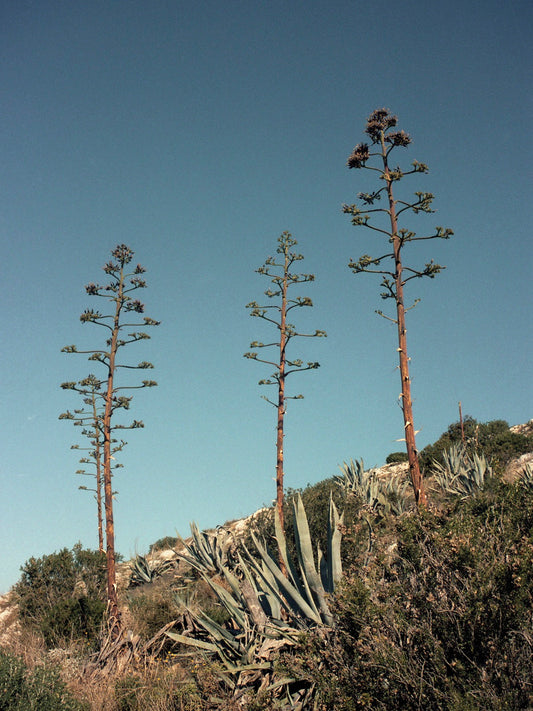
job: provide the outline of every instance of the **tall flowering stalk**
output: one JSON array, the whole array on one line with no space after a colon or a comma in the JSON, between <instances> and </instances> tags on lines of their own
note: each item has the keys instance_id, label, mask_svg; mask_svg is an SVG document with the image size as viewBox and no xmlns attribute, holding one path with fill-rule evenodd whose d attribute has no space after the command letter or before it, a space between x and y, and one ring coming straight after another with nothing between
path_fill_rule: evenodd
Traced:
<instances>
[{"instance_id":1,"label":"tall flowering stalk","mask_svg":"<svg viewBox=\"0 0 533 711\"><path fill-rule=\"evenodd\" d=\"M122 394L126 391L158 385L154 380L143 380L140 385L117 385L115 379L119 369L150 369L154 366L145 360L135 365L119 362L117 357L123 347L132 343L151 338L146 332L134 330L126 333L125 329L160 325L158 321L144 316L140 322L130 322L130 316L144 313L144 304L131 296L132 292L147 287L142 275L146 270L140 265L128 271L134 252L122 243L112 251L113 259L102 268L109 278L108 284L102 285L92 283L86 286L86 293L110 301L110 313L105 315L96 310L88 309L80 316L81 323L92 323L103 327L108 332L104 348L85 350L78 350L75 345L66 346L61 352L89 354L89 360L100 363L104 367L105 377L98 381L95 391L102 402L102 415L97 418L97 427L102 436L103 462L103 479L106 533L107 589L109 622L112 636L117 637L120 633L120 617L118 605L116 578L112 481L113 438L113 432L117 430L142 428L145 424L136 420L127 425L113 423L113 417L117 410L129 410L132 397ZM85 386L72 382L62 383L62 388L80 391ZM75 414L66 419L76 419Z\"/></svg>"},{"instance_id":2,"label":"tall flowering stalk","mask_svg":"<svg viewBox=\"0 0 533 711\"><path fill-rule=\"evenodd\" d=\"M296 274L291 271L293 264L304 259L303 255L290 251L297 243L288 231L279 236L277 252L279 258L269 257L257 271L260 275L268 277L273 285L263 293L275 303L260 306L255 300L247 304L251 316L261 319L273 325L278 332L278 337L270 343L252 342L249 346L254 349L275 348L279 357L275 360L260 358L257 351L247 352L244 357L272 366L274 371L270 378L260 380L259 385L274 385L278 389L276 402L264 396L265 400L277 408L276 469L276 507L282 529L284 532L284 515L283 511L284 493L284 420L288 399L302 399L304 395L287 396L286 391L286 378L293 373L319 368L319 362L304 362L300 359L288 358L287 351L290 342L295 338L324 337L326 332L318 330L308 334L298 332L295 326L287 321L288 313L295 308L312 307L313 303L309 297L289 298L289 289L299 284L314 281L315 277L311 274Z\"/></svg>"},{"instance_id":3,"label":"tall flowering stalk","mask_svg":"<svg viewBox=\"0 0 533 711\"><path fill-rule=\"evenodd\" d=\"M404 288L410 280L425 277L434 278L444 267L431 261L420 268L406 267L403 262L403 250L406 245L416 241L436 239L447 239L453 234L453 230L436 227L433 235L417 236L415 232L398 226L398 217L409 210L415 214L435 212L431 207L434 196L426 192L414 192L415 200L409 201L396 199L393 190L393 185L412 173L428 173L428 166L415 160L410 170L404 171L399 167L391 168L389 160L391 152L398 147L406 147L412 142L410 137L404 130L393 130L397 124L397 118L386 109L377 109L368 118L365 130L376 150L372 151L367 143L359 143L349 157L347 164L349 168L370 170L376 172L384 184L372 193L359 192L358 197L364 207L355 204L343 206L343 211L351 216L353 225L365 227L386 238L391 250L377 258L365 254L356 261L351 260L349 266L355 274L364 272L381 275L382 299L394 299L396 307L396 318L391 318L378 309L378 314L392 321L397 325L399 362L402 390L400 397L403 414L406 445L411 479L417 504L423 505L428 502L419 464L414 429L408 354L407 348L405 313L418 303L418 299L409 307L405 307ZM386 220L378 226L370 222L371 217L378 217L381 213ZM386 204L383 208L376 206L383 197ZM366 165L375 157L378 165Z\"/></svg>"}]
</instances>

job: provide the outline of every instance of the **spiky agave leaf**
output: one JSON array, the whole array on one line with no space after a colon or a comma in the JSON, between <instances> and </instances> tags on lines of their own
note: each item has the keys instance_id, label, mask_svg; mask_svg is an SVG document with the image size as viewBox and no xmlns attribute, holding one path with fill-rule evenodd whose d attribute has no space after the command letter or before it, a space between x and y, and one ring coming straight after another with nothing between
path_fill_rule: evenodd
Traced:
<instances>
[{"instance_id":1,"label":"spiky agave leaf","mask_svg":"<svg viewBox=\"0 0 533 711\"><path fill-rule=\"evenodd\" d=\"M150 560L144 556L136 555L135 560L131 562L131 574L129 583L130 587L152 582L169 570L173 568L174 564L172 560L165 560L161 561L152 559Z\"/></svg>"},{"instance_id":2,"label":"spiky agave leaf","mask_svg":"<svg viewBox=\"0 0 533 711\"><path fill-rule=\"evenodd\" d=\"M349 463L345 462L339 467L344 476L335 475L334 480L343 488L346 493L350 493L360 497L365 505L373 509L385 504L385 498L382 484L373 469L365 470L363 459L353 461L351 458Z\"/></svg>"},{"instance_id":3,"label":"spiky agave leaf","mask_svg":"<svg viewBox=\"0 0 533 711\"><path fill-rule=\"evenodd\" d=\"M394 476L387 480L385 488L386 495L391 507L391 512L398 516L407 510L408 506L407 492L409 487L409 481L398 476Z\"/></svg>"},{"instance_id":4,"label":"spiky agave leaf","mask_svg":"<svg viewBox=\"0 0 533 711\"><path fill-rule=\"evenodd\" d=\"M253 573L253 568L249 567L242 558L241 554L238 552L239 562L239 568L242 572L244 576L241 586L242 594L246 601L246 604L256 625L264 628L269 620L278 623L281 619L281 602L277 592L275 580L268 572L265 574L266 567L263 565L260 572L262 574L257 573L257 578Z\"/></svg>"},{"instance_id":5,"label":"spiky agave leaf","mask_svg":"<svg viewBox=\"0 0 533 711\"><path fill-rule=\"evenodd\" d=\"M276 511L274 516L275 534L275 538L278 545L278 549L284 564L288 577L292 584L299 592L303 596L309 596L309 590L305 588L305 580L302 581L301 577L298 573L294 563L289 553L286 538L277 510ZM295 528L297 524L295 520Z\"/></svg>"},{"instance_id":6,"label":"spiky agave leaf","mask_svg":"<svg viewBox=\"0 0 533 711\"><path fill-rule=\"evenodd\" d=\"M520 481L523 486L529 491L533 491L533 465L528 461L524 466L524 467L520 474Z\"/></svg>"},{"instance_id":7,"label":"spiky agave leaf","mask_svg":"<svg viewBox=\"0 0 533 711\"><path fill-rule=\"evenodd\" d=\"M252 669L273 670L273 661L257 661L259 650L264 649L266 640L283 638L287 644L295 642L298 629L286 629L281 637L278 629L264 616L264 624L258 625L250 607L260 607L260 603L251 585L248 585L247 594L243 594L243 587L235 589L231 585L229 590L204 575L201 575L209 584L231 617L232 623L230 627L225 627L209 617L204 611L188 610L197 628L201 630L207 638L199 637L197 632L194 638L174 632L165 633L173 640L215 654L226 670L223 676L225 682L232 688L236 685L231 677ZM233 581L233 574L226 569L227 580Z\"/></svg>"},{"instance_id":8,"label":"spiky agave leaf","mask_svg":"<svg viewBox=\"0 0 533 711\"><path fill-rule=\"evenodd\" d=\"M363 481L365 473L363 459L353 461L351 458L349 463L344 462L339 468L342 472L342 476L336 475L333 477L335 482L344 488L346 492L351 492L357 494L361 493L363 486Z\"/></svg>"},{"instance_id":9,"label":"spiky agave leaf","mask_svg":"<svg viewBox=\"0 0 533 711\"><path fill-rule=\"evenodd\" d=\"M332 624L332 617L327 604L326 593L334 591L335 583L342 577L342 570L340 550L342 531L343 515L339 515L334 502L330 498L328 529L328 559L324 558L321 550L317 546L317 567L315 564L312 543L307 518L301 497L299 495L294 502L294 530L299 572L288 553L286 540L277 515L275 521L276 537L280 553L287 572L286 576L264 542L260 541L252 534L256 548L261 557L261 566L248 553L247 560L254 569L255 575L263 577L264 586L270 589L271 596L279 602L295 625L306 627L315 624Z\"/></svg>"},{"instance_id":10,"label":"spiky agave leaf","mask_svg":"<svg viewBox=\"0 0 533 711\"><path fill-rule=\"evenodd\" d=\"M472 458L468 455L465 447L460 444L451 446L447 451L443 452L444 465L434 460L433 464L435 479L440 486L448 493L466 498L473 495L485 486L486 481L493 475L492 468L483 455L474 454Z\"/></svg>"},{"instance_id":11,"label":"spiky agave leaf","mask_svg":"<svg viewBox=\"0 0 533 711\"><path fill-rule=\"evenodd\" d=\"M479 455L474 452L473 459L472 479L476 488L481 489L485 484L486 480L492 476L492 468L488 463L484 455Z\"/></svg>"},{"instance_id":12,"label":"spiky agave leaf","mask_svg":"<svg viewBox=\"0 0 533 711\"><path fill-rule=\"evenodd\" d=\"M375 469L365 470L363 460L352 460L348 463L344 462L340 468L344 476L335 475L334 481L342 487L346 494L352 494L358 496L362 501L364 506L380 516L385 516L391 514L398 515L404 512L407 508L408 501L407 496L408 482L400 480L398 476L387 479L380 478Z\"/></svg>"},{"instance_id":13,"label":"spiky agave leaf","mask_svg":"<svg viewBox=\"0 0 533 711\"><path fill-rule=\"evenodd\" d=\"M330 508L328 522L328 558L324 573L322 573L322 581L326 592L333 593L336 585L342 578L342 566L341 551L342 529L344 522L344 511L340 516L330 492Z\"/></svg>"},{"instance_id":14,"label":"spiky agave leaf","mask_svg":"<svg viewBox=\"0 0 533 711\"><path fill-rule=\"evenodd\" d=\"M211 619L206 613L187 608L193 622L192 637L174 632L166 632L171 639L217 656L223 667L220 678L232 689L256 683L258 678L242 676L244 672L260 671L264 674L263 682L272 689L278 689L286 705L309 693L308 683L304 681L294 690L299 680L275 678L274 660L281 648L295 644L302 630L318 625L331 625L333 620L326 601L326 588L332 588L341 575L340 556L341 527L343 518L330 500L328 536L328 561L318 552L319 575L315 566L310 532L302 500L299 496L294 503L295 519L295 533L299 572L288 554L286 542L278 519L276 532L288 573L287 578L267 546L251 533L259 557L252 555L242 542L237 553L237 562L221 566L219 572L224 578L223 585L211 579L205 571L199 571L230 616L231 624L224 626Z\"/></svg>"},{"instance_id":15,"label":"spiky agave leaf","mask_svg":"<svg viewBox=\"0 0 533 711\"><path fill-rule=\"evenodd\" d=\"M286 617L300 629L315 624L331 624L332 620L325 594L333 589L342 574L340 551L342 517L331 499L330 504L328 532L328 561L319 552L319 567L323 568L320 576L315 568L310 532L302 500L299 496L294 503L296 547L300 572L298 573L288 553L286 541L278 519L276 523L276 534L289 577L284 576L278 563L265 544L252 535L260 560L256 560L243 543L238 554L240 580L228 566L222 566L220 572L226 580L229 590L202 574L232 618L240 625L244 624L244 611L251 607L242 594L243 578L247 581L257 603L272 622L278 625L282 624L282 608Z\"/></svg>"},{"instance_id":16,"label":"spiky agave leaf","mask_svg":"<svg viewBox=\"0 0 533 711\"><path fill-rule=\"evenodd\" d=\"M317 604L324 622L329 625L333 624L333 619L326 601L324 586L315 566L313 549L307 517L300 494L299 493L293 503L295 523L294 530L296 547L303 581L306 588L311 590L313 597Z\"/></svg>"},{"instance_id":17,"label":"spiky agave leaf","mask_svg":"<svg viewBox=\"0 0 533 711\"><path fill-rule=\"evenodd\" d=\"M264 545L253 535L254 543L261 557L262 561L275 581L276 587L275 589L281 604L289 613L291 617L299 626L307 620L317 624L321 624L321 620L320 613L315 603L308 587L301 592L283 573L277 563ZM255 564L257 573L262 576L261 568Z\"/></svg>"},{"instance_id":18,"label":"spiky agave leaf","mask_svg":"<svg viewBox=\"0 0 533 711\"><path fill-rule=\"evenodd\" d=\"M221 543L218 535L204 531L200 531L196 523L192 522L190 525L191 533L191 540L188 544L177 532L177 537L186 552L181 551L177 553L178 557L186 562L199 572L208 574L219 572L226 559L226 551Z\"/></svg>"}]
</instances>

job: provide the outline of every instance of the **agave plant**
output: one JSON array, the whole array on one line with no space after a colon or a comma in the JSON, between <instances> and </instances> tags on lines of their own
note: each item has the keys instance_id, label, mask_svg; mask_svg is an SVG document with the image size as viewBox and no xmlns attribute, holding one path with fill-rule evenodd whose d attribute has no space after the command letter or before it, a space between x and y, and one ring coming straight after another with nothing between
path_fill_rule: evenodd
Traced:
<instances>
[{"instance_id":1,"label":"agave plant","mask_svg":"<svg viewBox=\"0 0 533 711\"><path fill-rule=\"evenodd\" d=\"M486 482L493 474L491 467L484 456L474 453L472 458L462 444L451 445L449 450L443 452L444 465L434 460L433 465L436 482L448 493L466 498L473 495L479 490L483 489Z\"/></svg>"},{"instance_id":2,"label":"agave plant","mask_svg":"<svg viewBox=\"0 0 533 711\"><path fill-rule=\"evenodd\" d=\"M146 556L136 555L135 560L131 562L131 574L129 584L131 588L146 583L150 583L175 566L173 560L166 560L148 559Z\"/></svg>"},{"instance_id":3,"label":"agave plant","mask_svg":"<svg viewBox=\"0 0 533 711\"><path fill-rule=\"evenodd\" d=\"M189 608L188 612L193 623L185 635L169 631L166 634L173 640L199 649L214 655L222 665L222 678L227 685L234 689L236 677L244 672L267 670L271 668L268 652L286 645L295 643L298 630L278 620L270 620L265 613L255 586L246 575L251 575L245 563L245 576L240 578L225 566L223 570L224 586L207 577L204 578L209 584L217 596L219 602L229 613L230 625L221 625L204 612ZM277 640L278 644L272 645L273 640Z\"/></svg>"},{"instance_id":4,"label":"agave plant","mask_svg":"<svg viewBox=\"0 0 533 711\"><path fill-rule=\"evenodd\" d=\"M385 509L387 513L391 513L395 515L399 515L403 513L410 507L408 493L410 485L408 480L399 476L393 476L385 482L384 487L387 501L385 505Z\"/></svg>"},{"instance_id":5,"label":"agave plant","mask_svg":"<svg viewBox=\"0 0 533 711\"><path fill-rule=\"evenodd\" d=\"M384 515L391 513L398 515L406 509L408 482L402 481L397 475L387 480L380 479L375 469L365 470L363 460L352 460L348 463L344 462L340 469L343 476L335 475L333 480L342 487L346 493L355 494L361 498L365 506L374 512Z\"/></svg>"},{"instance_id":6,"label":"agave plant","mask_svg":"<svg viewBox=\"0 0 533 711\"><path fill-rule=\"evenodd\" d=\"M359 495L366 501L368 493L369 485L370 471L365 471L363 459L354 461L351 458L349 463L344 462L339 468L342 472L342 476L336 475L333 477L335 482L344 488L346 492L350 492Z\"/></svg>"},{"instance_id":7,"label":"agave plant","mask_svg":"<svg viewBox=\"0 0 533 711\"><path fill-rule=\"evenodd\" d=\"M316 566L306 512L300 494L293 501L294 517L294 529L298 570L288 552L287 543L278 518L276 517L276 538L287 575L283 574L273 555L264 542L251 535L261 560L260 566L248 552L248 560L263 591L269 590L275 596L275 604L283 608L285 616L289 616L295 626L304 627L314 624L332 625L333 621L325 595L334 591L336 583L342 578L341 545L341 530L344 520L344 514L340 515L330 495L327 539L328 543L327 559L318 545Z\"/></svg>"},{"instance_id":8,"label":"agave plant","mask_svg":"<svg viewBox=\"0 0 533 711\"><path fill-rule=\"evenodd\" d=\"M184 630L185 634L167 631L168 636L175 641L194 647L215 656L222 665L221 680L238 695L257 692L258 686L283 698L285 703L300 703L312 693L312 685L292 679L278 679L274 669L274 662L281 649L294 645L302 631L318 625L328 627L334 623L327 601L327 594L333 591L342 574L340 550L342 518L331 499L329 505L328 546L327 559L317 547L316 563L305 510L300 496L293 502L295 523L296 565L289 555L285 538L278 518L276 522L276 537L287 572L285 576L273 553L264 542L253 536L256 551L254 555L242 544L237 553L236 562L221 566L220 571L223 578L220 584L200 571L230 616L230 623L224 626L219 624L202 611L188 610L194 628Z\"/></svg>"},{"instance_id":9,"label":"agave plant","mask_svg":"<svg viewBox=\"0 0 533 711\"><path fill-rule=\"evenodd\" d=\"M196 523L190 523L191 537L189 544L177 533L178 540L182 545L184 550L177 553L178 558L185 561L196 570L202 574L211 574L221 572L222 568L226 562L227 556L226 548L221 540L221 535L216 533L211 533L204 531L200 531Z\"/></svg>"},{"instance_id":10,"label":"agave plant","mask_svg":"<svg viewBox=\"0 0 533 711\"><path fill-rule=\"evenodd\" d=\"M523 486L529 491L533 491L533 465L529 462L527 462L524 467L520 474L520 481Z\"/></svg>"}]
</instances>

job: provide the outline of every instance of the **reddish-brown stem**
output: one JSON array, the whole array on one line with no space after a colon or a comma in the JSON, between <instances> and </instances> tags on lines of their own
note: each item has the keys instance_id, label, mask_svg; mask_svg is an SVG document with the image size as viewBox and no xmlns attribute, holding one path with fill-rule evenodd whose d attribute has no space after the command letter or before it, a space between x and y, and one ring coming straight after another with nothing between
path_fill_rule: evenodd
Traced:
<instances>
[{"instance_id":1,"label":"reddish-brown stem","mask_svg":"<svg viewBox=\"0 0 533 711\"><path fill-rule=\"evenodd\" d=\"M277 441L276 445L277 451L276 478L276 504L281 530L283 533L285 530L283 505L284 503L284 455L283 451L284 437L285 394L286 342L287 344L286 323L287 301L287 290L288 286L287 275L289 263L289 253L285 251L284 274L282 285L282 294L280 328L280 357L278 375L278 406L277 429ZM282 572L286 573L285 565L281 555L281 548L280 551L280 565Z\"/></svg>"},{"instance_id":2,"label":"reddish-brown stem","mask_svg":"<svg viewBox=\"0 0 533 711\"><path fill-rule=\"evenodd\" d=\"M105 399L105 408L103 425L104 443L104 493L106 524L107 587L109 625L112 638L116 639L120 634L121 629L118 602L116 578L113 507L112 477L111 470L111 422L114 372L119 328L120 314L123 304L123 267L121 267L120 277L116 299L116 307L109 353L107 388Z\"/></svg>"},{"instance_id":3,"label":"reddish-brown stem","mask_svg":"<svg viewBox=\"0 0 533 711\"><path fill-rule=\"evenodd\" d=\"M459 402L459 415L460 419L461 437L462 442L463 446L465 445L465 441L464 424L462 412L462 405L460 400Z\"/></svg>"},{"instance_id":4,"label":"reddish-brown stem","mask_svg":"<svg viewBox=\"0 0 533 711\"><path fill-rule=\"evenodd\" d=\"M381 137L382 156L384 167L384 176L386 181L395 265L395 297L397 312L397 321L399 360L402 390L401 398L406 446L411 480L417 505L427 505L427 497L420 468L416 446L413 418L410 377L406 333L401 253L401 244L397 226L396 205L393 194L391 177L387 159L387 154L383 131Z\"/></svg>"},{"instance_id":5,"label":"reddish-brown stem","mask_svg":"<svg viewBox=\"0 0 533 711\"><path fill-rule=\"evenodd\" d=\"M245 357L270 365L276 370L269 379L258 381L262 385L277 385L277 401L264 397L270 404L277 408L276 451L276 493L274 514L283 534L285 532L284 505L284 420L288 399L301 399L303 395L287 396L285 387L287 377L293 373L318 368L319 363L307 363L306 368L300 359L291 360L287 358L286 351L292 338L299 336L303 337L326 336L325 332L316 330L315 334L298 333L295 327L287 321L290 310L299 307L312 306L312 300L306 297L289 298L289 288L293 285L314 280L314 275L306 274L294 274L290 271L293 263L302 260L303 256L289 251L297 243L287 231L279 237L277 253L283 256L278 261L270 256L257 272L270 278L275 287L265 291L265 296L277 299L274 305L260 306L254 301L246 306L252 309L251 315L262 319L279 329L279 342L276 338L270 343L251 342L250 347L264 348L275 347L279 350L279 359L275 355L270 359L259 358L257 352L245 353ZM281 570L287 575L286 564L283 559L282 546L279 543L279 562Z\"/></svg>"}]
</instances>

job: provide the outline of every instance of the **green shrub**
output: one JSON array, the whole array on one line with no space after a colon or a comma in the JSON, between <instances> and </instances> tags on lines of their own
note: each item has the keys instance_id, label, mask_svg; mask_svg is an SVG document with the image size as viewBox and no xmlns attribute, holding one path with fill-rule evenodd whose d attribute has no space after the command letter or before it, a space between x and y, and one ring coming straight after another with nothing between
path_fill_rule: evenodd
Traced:
<instances>
[{"instance_id":1,"label":"green shrub","mask_svg":"<svg viewBox=\"0 0 533 711\"><path fill-rule=\"evenodd\" d=\"M98 641L106 605L104 601L95 597L84 597L79 598L65 599L57 603L44 614L40 622L39 627L48 648L59 646L70 640L83 640L89 646L94 649Z\"/></svg>"},{"instance_id":2,"label":"green shrub","mask_svg":"<svg viewBox=\"0 0 533 711\"><path fill-rule=\"evenodd\" d=\"M128 607L133 617L135 630L145 641L149 640L163 627L170 621L177 618L180 613L179 606L175 599L175 594L169 589L158 586L154 587L147 586L139 588L138 592L132 593L128 596Z\"/></svg>"},{"instance_id":3,"label":"green shrub","mask_svg":"<svg viewBox=\"0 0 533 711\"><path fill-rule=\"evenodd\" d=\"M14 587L14 593L22 622L41 632L48 647L59 646L74 639L83 639L91 644L96 642L99 632L105 607L106 567L105 553L83 549L78 543L72 550L65 549L38 559L30 558L21 569L22 575L19 581Z\"/></svg>"},{"instance_id":4,"label":"green shrub","mask_svg":"<svg viewBox=\"0 0 533 711\"><path fill-rule=\"evenodd\" d=\"M393 452L388 455L386 459L386 464L391 464L407 462L408 460L408 456L406 452Z\"/></svg>"},{"instance_id":5,"label":"green shrub","mask_svg":"<svg viewBox=\"0 0 533 711\"><path fill-rule=\"evenodd\" d=\"M166 536L158 540L149 546L149 553L161 550L174 549L178 542L178 537Z\"/></svg>"},{"instance_id":6,"label":"green shrub","mask_svg":"<svg viewBox=\"0 0 533 711\"><path fill-rule=\"evenodd\" d=\"M140 700L141 692L144 686L140 676L130 674L118 679L115 685L115 698L117 706L117 711L134 711L141 710Z\"/></svg>"},{"instance_id":7,"label":"green shrub","mask_svg":"<svg viewBox=\"0 0 533 711\"><path fill-rule=\"evenodd\" d=\"M503 420L495 420L484 423L478 423L473 417L465 416L463 423L466 447L469 454L484 454L495 468L501 471L510 460L525 453L533 451L533 436L511 432L508 423ZM430 471L434 459L444 465L443 452L450 449L452 445L461 443L462 437L460 422L452 423L435 443L424 448L420 454L420 463L425 471Z\"/></svg>"},{"instance_id":8,"label":"green shrub","mask_svg":"<svg viewBox=\"0 0 533 711\"><path fill-rule=\"evenodd\" d=\"M317 708L347 711L366 709L389 711L414 711L422 708L434 711L512 711L533 708L533 646L531 635L533 612L533 493L525 492L523 486L500 483L491 490L479 492L465 501L456 501L448 514L425 512L404 515L391 522L395 528L381 538L367 568L351 571L333 601L337 627L331 637L308 636L296 657L285 657L288 673L305 674L316 683ZM398 553L384 565L383 549L388 546L394 531Z\"/></svg>"},{"instance_id":9,"label":"green shrub","mask_svg":"<svg viewBox=\"0 0 533 711\"><path fill-rule=\"evenodd\" d=\"M88 706L78 701L69 693L56 670L45 666L36 667L33 671L29 671L21 660L0 648L0 711L87 711Z\"/></svg>"}]
</instances>

